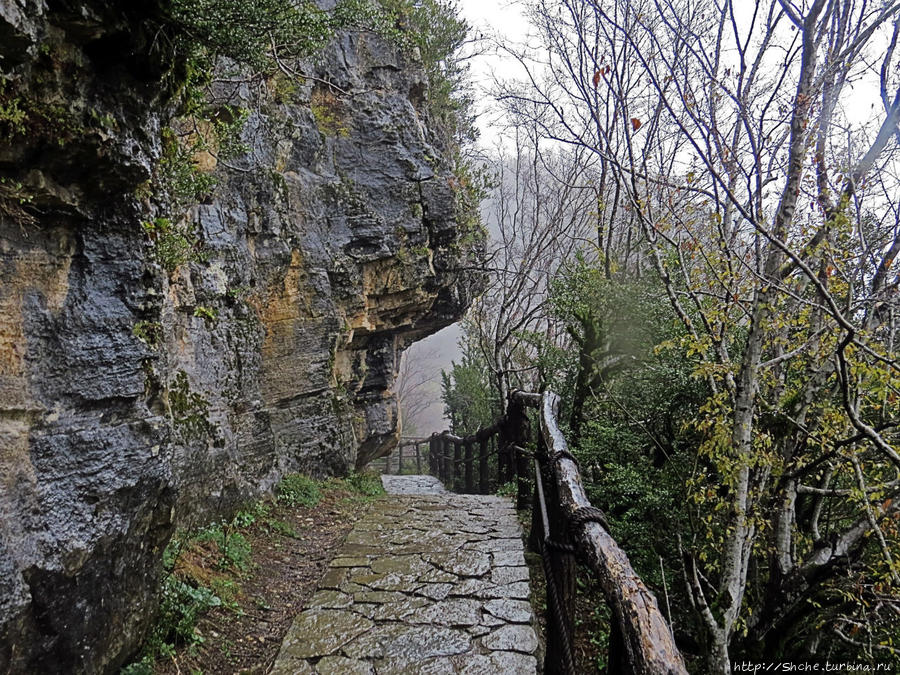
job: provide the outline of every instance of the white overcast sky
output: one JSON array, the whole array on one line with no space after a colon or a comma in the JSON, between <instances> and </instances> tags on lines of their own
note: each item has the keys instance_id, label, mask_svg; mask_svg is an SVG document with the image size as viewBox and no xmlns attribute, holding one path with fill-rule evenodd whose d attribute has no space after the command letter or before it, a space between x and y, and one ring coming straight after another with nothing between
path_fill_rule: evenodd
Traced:
<instances>
[{"instance_id":1,"label":"white overcast sky","mask_svg":"<svg viewBox=\"0 0 900 675\"><path fill-rule=\"evenodd\" d=\"M473 34L487 38L483 43L484 53L474 56L471 61L471 74L473 83L476 88L479 113L478 127L481 131L481 143L486 146L493 146L496 138L496 116L492 116L493 98L490 94L491 85L495 78L506 79L521 77L521 71L515 61L492 47L491 38L501 38L508 41L523 42L528 34L528 22L522 10L521 2L514 0L457 0L460 13L470 26Z\"/></svg>"}]
</instances>

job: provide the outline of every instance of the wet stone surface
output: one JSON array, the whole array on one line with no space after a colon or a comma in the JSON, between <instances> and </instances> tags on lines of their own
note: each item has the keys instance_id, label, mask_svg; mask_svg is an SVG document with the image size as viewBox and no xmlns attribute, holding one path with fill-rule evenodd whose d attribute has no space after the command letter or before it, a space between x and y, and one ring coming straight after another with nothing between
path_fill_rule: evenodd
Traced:
<instances>
[{"instance_id":1,"label":"wet stone surface","mask_svg":"<svg viewBox=\"0 0 900 675\"><path fill-rule=\"evenodd\" d=\"M397 476L398 475L382 475L382 482L386 491L390 494L443 494L447 492L439 479L433 476L425 475Z\"/></svg>"},{"instance_id":2,"label":"wet stone surface","mask_svg":"<svg viewBox=\"0 0 900 675\"><path fill-rule=\"evenodd\" d=\"M534 631L528 579L518 521L511 501L502 497L450 494L430 476L383 476L389 496L377 502L355 526L306 609L298 615L285 638L272 673L371 673L375 675L406 673L535 674L538 641Z\"/></svg>"}]
</instances>

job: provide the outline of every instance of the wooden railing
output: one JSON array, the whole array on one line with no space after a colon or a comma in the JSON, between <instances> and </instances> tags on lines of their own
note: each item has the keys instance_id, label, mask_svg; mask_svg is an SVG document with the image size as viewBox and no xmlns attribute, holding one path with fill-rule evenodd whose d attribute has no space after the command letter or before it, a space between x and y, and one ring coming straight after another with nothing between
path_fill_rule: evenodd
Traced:
<instances>
[{"instance_id":1,"label":"wooden railing","mask_svg":"<svg viewBox=\"0 0 900 675\"><path fill-rule=\"evenodd\" d=\"M421 475L423 468L423 457L427 456L427 448L429 444L430 438L417 438L401 437L394 451L380 459L381 464L377 464L375 459L370 465L371 469L378 470L383 474L402 474L406 471L411 471Z\"/></svg>"},{"instance_id":2,"label":"wooden railing","mask_svg":"<svg viewBox=\"0 0 900 675\"><path fill-rule=\"evenodd\" d=\"M464 438L445 432L428 438L428 465L432 474L439 477L448 489L460 492L486 493L515 480L517 508L532 507L531 546L541 554L548 598L546 672L573 675L576 671L573 649L576 563L596 577L612 612L607 673L686 674L684 662L674 643L672 632L654 597L634 571L626 555L611 536L602 513L591 505L584 491L577 463L569 450L558 423L559 396L551 392L540 394L515 391L509 397L506 414L492 425ZM533 440L527 408L537 409L538 430Z\"/></svg>"}]
</instances>

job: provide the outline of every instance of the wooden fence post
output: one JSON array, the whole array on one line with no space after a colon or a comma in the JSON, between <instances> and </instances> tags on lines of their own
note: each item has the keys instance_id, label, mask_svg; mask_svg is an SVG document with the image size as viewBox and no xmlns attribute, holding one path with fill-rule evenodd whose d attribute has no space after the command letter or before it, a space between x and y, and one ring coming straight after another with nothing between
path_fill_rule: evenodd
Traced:
<instances>
[{"instance_id":1,"label":"wooden fence post","mask_svg":"<svg viewBox=\"0 0 900 675\"><path fill-rule=\"evenodd\" d=\"M517 490L516 509L521 510L528 508L531 502L531 497L530 482L528 476L528 459L525 453L520 449L516 449L516 456Z\"/></svg>"},{"instance_id":2,"label":"wooden fence post","mask_svg":"<svg viewBox=\"0 0 900 675\"><path fill-rule=\"evenodd\" d=\"M495 439L496 444L497 468L497 479L498 487L505 484L509 480L507 474L507 466L508 438L507 427L508 423L504 422L499 431Z\"/></svg>"},{"instance_id":3,"label":"wooden fence post","mask_svg":"<svg viewBox=\"0 0 900 675\"><path fill-rule=\"evenodd\" d=\"M422 474L421 457L421 443L417 442L415 445L416 472L416 473L420 475Z\"/></svg>"},{"instance_id":4,"label":"wooden fence post","mask_svg":"<svg viewBox=\"0 0 900 675\"><path fill-rule=\"evenodd\" d=\"M473 441L468 439L465 443L465 491L470 494L474 493L474 477L473 472L474 468L473 463Z\"/></svg>"},{"instance_id":5,"label":"wooden fence post","mask_svg":"<svg viewBox=\"0 0 900 675\"><path fill-rule=\"evenodd\" d=\"M428 456L430 474L439 478L440 474L437 435L433 433L429 440L429 445Z\"/></svg>"},{"instance_id":6,"label":"wooden fence post","mask_svg":"<svg viewBox=\"0 0 900 675\"><path fill-rule=\"evenodd\" d=\"M541 515L541 507L538 500L538 493L537 476L535 476L535 482L533 499L532 518L532 523L528 540L528 549L538 554L541 549L541 540L544 536L543 531ZM539 430L536 440L536 456L532 463L534 472L540 471L543 477L543 458L546 452L546 444L542 435Z\"/></svg>"},{"instance_id":7,"label":"wooden fence post","mask_svg":"<svg viewBox=\"0 0 900 675\"><path fill-rule=\"evenodd\" d=\"M479 490L480 494L487 494L489 490L488 462L489 438L479 441Z\"/></svg>"},{"instance_id":8,"label":"wooden fence post","mask_svg":"<svg viewBox=\"0 0 900 675\"><path fill-rule=\"evenodd\" d=\"M452 488L453 475L452 464L453 460L450 448L450 442L446 437L442 437L442 452L444 467L444 475L443 479L445 486Z\"/></svg>"},{"instance_id":9,"label":"wooden fence post","mask_svg":"<svg viewBox=\"0 0 900 675\"><path fill-rule=\"evenodd\" d=\"M494 474L496 483L492 483L492 488L494 490L502 484L501 475L501 469L502 459L500 451L501 445L501 437L499 431L493 438L493 454L496 458L496 471Z\"/></svg>"}]
</instances>

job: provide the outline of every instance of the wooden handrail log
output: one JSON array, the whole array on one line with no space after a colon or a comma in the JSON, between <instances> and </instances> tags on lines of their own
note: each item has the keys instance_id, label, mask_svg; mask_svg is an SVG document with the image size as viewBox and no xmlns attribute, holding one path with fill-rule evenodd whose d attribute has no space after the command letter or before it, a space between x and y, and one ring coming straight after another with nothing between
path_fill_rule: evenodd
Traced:
<instances>
[{"instance_id":1,"label":"wooden handrail log","mask_svg":"<svg viewBox=\"0 0 900 675\"><path fill-rule=\"evenodd\" d=\"M634 571L625 553L603 526L595 522L588 522L576 528L572 533L575 545L585 554L586 561L597 575L606 598L620 627L628 661L639 675L687 674L682 657L675 644L672 633L658 606L656 599ZM569 456L566 442L557 422L560 398L555 393L546 392L542 396L516 391L513 395L530 404L534 396L540 396L540 426L551 460L556 462L557 490L562 507L568 518L572 517L577 509L592 506L583 489L577 465Z\"/></svg>"},{"instance_id":2,"label":"wooden handrail log","mask_svg":"<svg viewBox=\"0 0 900 675\"><path fill-rule=\"evenodd\" d=\"M539 408L542 402L542 394L539 393L527 392L520 390L515 390L510 393L510 397L515 399L530 407Z\"/></svg>"},{"instance_id":3,"label":"wooden handrail log","mask_svg":"<svg viewBox=\"0 0 900 675\"><path fill-rule=\"evenodd\" d=\"M448 431L440 432L436 432L432 435L443 438L452 443L458 443L462 444L478 442L485 440L499 432L502 425L505 421L505 417L501 417L488 427L483 428L473 434L464 437L456 436Z\"/></svg>"}]
</instances>

